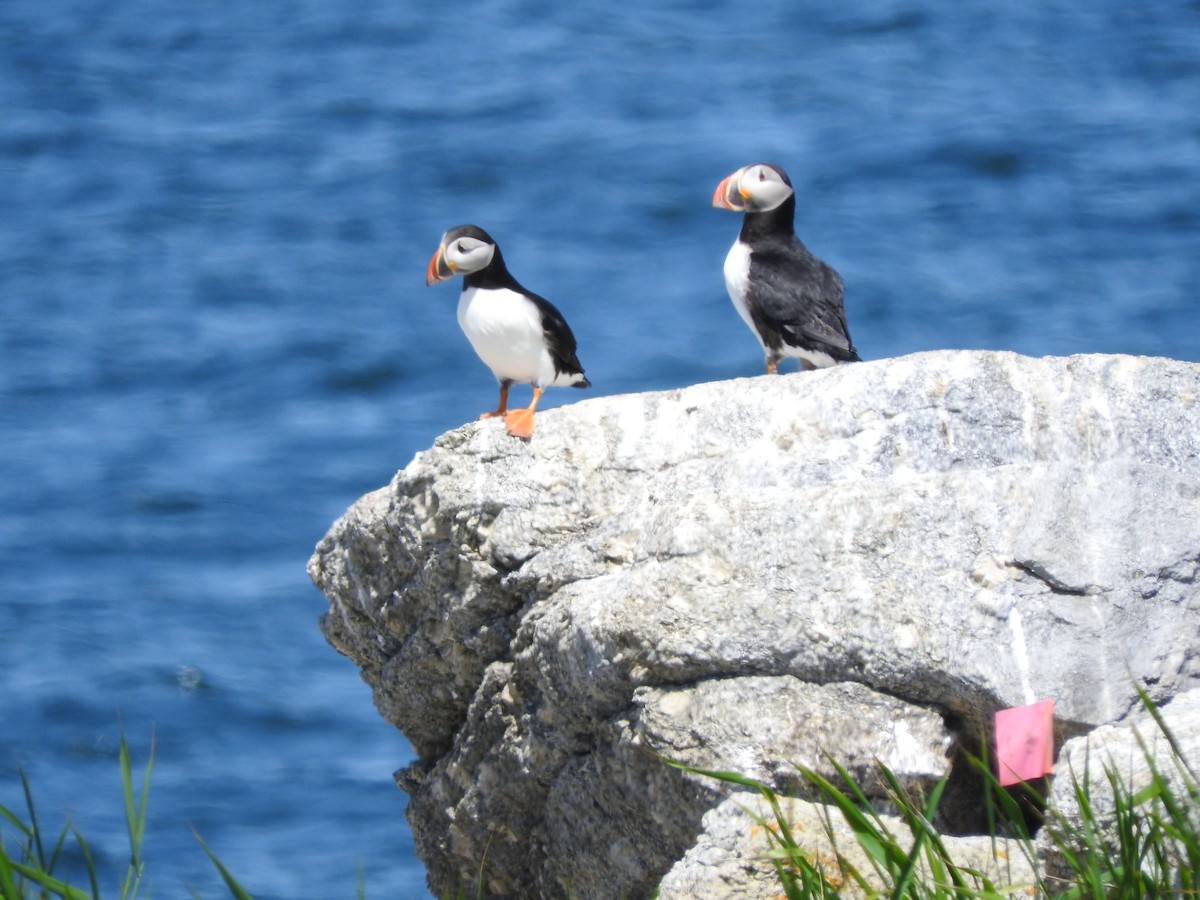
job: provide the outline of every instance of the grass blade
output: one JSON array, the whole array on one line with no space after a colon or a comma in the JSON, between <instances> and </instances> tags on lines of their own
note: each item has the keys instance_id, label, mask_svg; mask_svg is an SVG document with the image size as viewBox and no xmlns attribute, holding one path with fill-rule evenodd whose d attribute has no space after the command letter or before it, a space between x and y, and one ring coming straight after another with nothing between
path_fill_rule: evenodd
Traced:
<instances>
[{"instance_id":1,"label":"grass blade","mask_svg":"<svg viewBox=\"0 0 1200 900\"><path fill-rule=\"evenodd\" d=\"M0 898L18 900L22 895L18 894L13 875L13 869L4 847L2 839L0 839Z\"/></svg>"},{"instance_id":2,"label":"grass blade","mask_svg":"<svg viewBox=\"0 0 1200 900\"><path fill-rule=\"evenodd\" d=\"M1187 759L1184 754L1182 748L1171 730L1167 725L1160 711L1148 694L1141 685L1135 683L1134 687L1144 707L1168 742L1177 765L1181 766L1189 777L1192 785L1199 783L1200 778Z\"/></svg>"},{"instance_id":3,"label":"grass blade","mask_svg":"<svg viewBox=\"0 0 1200 900\"><path fill-rule=\"evenodd\" d=\"M735 772L702 769L664 757L659 757L661 761L672 767L688 773L716 779L725 782L753 789L760 792L773 792L769 785Z\"/></svg>"},{"instance_id":4,"label":"grass blade","mask_svg":"<svg viewBox=\"0 0 1200 900\"><path fill-rule=\"evenodd\" d=\"M135 796L131 761L127 741L122 731L119 747L119 761L123 799L130 850L130 861L120 893L121 900L132 900L136 898L144 871L144 861L141 855L141 849L144 837L149 789L154 759L155 745L154 736L152 731L148 757L141 784Z\"/></svg>"},{"instance_id":5,"label":"grass blade","mask_svg":"<svg viewBox=\"0 0 1200 900\"><path fill-rule=\"evenodd\" d=\"M70 824L69 817L59 834L52 851L50 857L48 864L44 866L44 871L51 875L58 862L67 837L70 832Z\"/></svg>"},{"instance_id":6,"label":"grass blade","mask_svg":"<svg viewBox=\"0 0 1200 900\"><path fill-rule=\"evenodd\" d=\"M15 814L3 806L0 806L0 815L7 819L14 828L26 839L31 838L31 833L29 827L24 824Z\"/></svg>"},{"instance_id":7,"label":"grass blade","mask_svg":"<svg viewBox=\"0 0 1200 900\"><path fill-rule=\"evenodd\" d=\"M135 803L135 796L130 756L127 742L123 732L120 737L119 760L123 799L130 846L131 867L140 872L143 867L141 848L144 836L149 786L154 756L154 739L152 734L150 751L141 786Z\"/></svg>"},{"instance_id":8,"label":"grass blade","mask_svg":"<svg viewBox=\"0 0 1200 900\"><path fill-rule=\"evenodd\" d=\"M35 866L8 860L7 864L24 879L35 884L65 900L92 900L86 893L48 874ZM11 896L16 900L20 899L23 895L14 891Z\"/></svg>"},{"instance_id":9,"label":"grass blade","mask_svg":"<svg viewBox=\"0 0 1200 900\"><path fill-rule=\"evenodd\" d=\"M19 774L29 819L29 828L27 832L32 839L35 851L35 858L38 864L43 870L47 870L45 855L32 794L26 773L22 768Z\"/></svg>"},{"instance_id":10,"label":"grass blade","mask_svg":"<svg viewBox=\"0 0 1200 900\"><path fill-rule=\"evenodd\" d=\"M849 787L857 803L818 772L805 766L798 767L800 771L838 810L881 877L893 877L904 862L906 855L899 847L894 838L874 813L868 815L863 812L859 805L870 809L870 802L847 771L837 763L833 764L839 775Z\"/></svg>"},{"instance_id":11,"label":"grass blade","mask_svg":"<svg viewBox=\"0 0 1200 900\"><path fill-rule=\"evenodd\" d=\"M879 769L889 785L893 798L913 835L913 843L905 863L896 880L892 896L896 898L903 898L916 875L918 863L921 857L927 837L933 832L926 819L931 817L935 811L947 781L946 776L939 780L928 803L925 817L918 816L902 786L892 771L880 762Z\"/></svg>"},{"instance_id":12,"label":"grass blade","mask_svg":"<svg viewBox=\"0 0 1200 900\"><path fill-rule=\"evenodd\" d=\"M193 834L216 869L221 876L227 888L236 900L253 900L252 896L241 886L211 850L197 832L193 828Z\"/></svg>"},{"instance_id":13,"label":"grass blade","mask_svg":"<svg viewBox=\"0 0 1200 900\"><path fill-rule=\"evenodd\" d=\"M81 833L72 827L72 831L83 856L89 880L93 900L100 900L100 895L95 865L89 846Z\"/></svg>"}]
</instances>

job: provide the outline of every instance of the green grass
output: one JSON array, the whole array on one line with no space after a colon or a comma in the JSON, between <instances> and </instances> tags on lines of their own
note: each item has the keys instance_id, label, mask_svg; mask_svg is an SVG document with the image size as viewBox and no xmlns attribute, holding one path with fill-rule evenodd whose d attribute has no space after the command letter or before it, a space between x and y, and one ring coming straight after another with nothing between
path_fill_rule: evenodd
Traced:
<instances>
[{"instance_id":1,"label":"green grass","mask_svg":"<svg viewBox=\"0 0 1200 900\"><path fill-rule=\"evenodd\" d=\"M100 885L103 873L98 871L86 840L68 819L51 842L42 828L27 777L20 772L27 819L0 805L0 900L49 900L54 897L69 900L101 900ZM119 768L129 849L128 861L120 877L116 895L121 900L135 900L142 895L146 866L141 850L145 833L150 781L153 765L153 741L147 763L139 784L135 784L131 760L126 740L122 733L119 749ZM72 840L77 846L86 872L86 888L71 884L56 875L64 850ZM239 900L251 900L251 895L242 888L200 838L195 836L219 873L231 895ZM11 846L5 832L9 828L15 836Z\"/></svg>"},{"instance_id":2,"label":"green grass","mask_svg":"<svg viewBox=\"0 0 1200 900\"><path fill-rule=\"evenodd\" d=\"M1027 799L1046 811L1046 835L1058 862L1056 875L1047 875L1040 864L1036 846L1014 793L1000 786L985 758L970 760L984 783L984 809L994 849L1001 837L1015 842L1035 873L1033 881L1007 882L959 863L934 824L947 778L938 782L925 796L914 796L885 765L877 764L879 783L899 817L882 816L846 769L830 759L837 782L805 766L796 767L825 811L823 845L833 847L833 857L816 849L813 841L795 832L780 796L770 786L736 773L705 770L671 762L680 769L754 791L765 801L769 817L747 811L768 836L764 856L773 868L783 895L790 900L839 897L850 888L857 895L875 898L927 898L931 900L1053 895L1068 900L1157 897L1200 897L1200 781L1162 717L1146 693L1138 688L1140 698L1170 748L1170 777L1162 771L1154 753L1139 733L1137 739L1150 773L1149 785L1133 790L1126 775L1110 760L1104 767L1105 782L1113 797L1113 812L1106 814L1096 807L1086 771L1081 779L1069 775L1080 813L1068 820L1026 786ZM859 853L840 851L833 816L838 816L853 836Z\"/></svg>"},{"instance_id":3,"label":"green grass","mask_svg":"<svg viewBox=\"0 0 1200 900\"><path fill-rule=\"evenodd\" d=\"M1170 749L1169 762L1175 777L1164 774L1157 756L1140 733L1134 732L1149 773L1149 783L1134 791L1120 769L1110 760L1103 766L1103 776L1115 799L1112 817L1101 817L1094 806L1088 772L1081 779L1072 773L1072 789L1079 808L1078 820L1055 816L1046 824L1057 852L1072 874L1065 885L1055 884L1065 898L1152 897L1200 897L1200 781L1177 740L1146 693L1138 687L1139 698Z\"/></svg>"},{"instance_id":4,"label":"green grass","mask_svg":"<svg viewBox=\"0 0 1200 900\"><path fill-rule=\"evenodd\" d=\"M767 836L769 846L764 854L775 872L784 896L790 900L839 897L849 890L870 897L919 898L1002 898L1012 894L987 874L956 862L933 822L947 781L943 777L925 798L913 797L886 766L878 765L878 774L889 798L899 813L899 822L877 812L863 790L844 768L830 760L842 785L838 785L813 769L797 765L797 770L815 791L816 802L825 806L824 839L816 843L797 831L784 808L786 800L766 784L734 773L698 769L672 762L683 770L756 791L772 813L769 819L748 811ZM838 815L848 828L860 853L847 853L832 816ZM1029 885L1014 885L1015 890Z\"/></svg>"}]
</instances>

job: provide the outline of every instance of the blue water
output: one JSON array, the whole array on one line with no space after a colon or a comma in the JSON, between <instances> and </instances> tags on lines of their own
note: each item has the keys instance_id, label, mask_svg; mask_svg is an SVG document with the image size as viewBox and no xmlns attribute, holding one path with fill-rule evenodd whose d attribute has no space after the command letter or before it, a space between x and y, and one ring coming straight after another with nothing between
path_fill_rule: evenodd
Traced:
<instances>
[{"instance_id":1,"label":"blue water","mask_svg":"<svg viewBox=\"0 0 1200 900\"><path fill-rule=\"evenodd\" d=\"M310 550L336 516L436 437L494 405L495 386L454 323L458 284L424 287L424 268L444 229L471 220L497 236L515 276L559 305L575 329L594 397L760 373L762 356L725 297L720 267L739 217L709 207L715 183L739 165L766 158L786 166L797 188L799 234L844 276L852 337L866 359L936 348L1004 348L1034 355L1105 351L1200 359L1200 3L1085 0L939 3L662 2L628 12L596 0L462 4L4 0L0 23L0 804L22 808L17 768L27 770L48 828L68 810L114 880L125 859L116 751L122 726L140 767L155 741L146 859L155 897L224 894L188 826L193 826L258 898L351 898L359 869L369 898L424 895L392 772L412 758L405 739L376 715L354 667L325 644L315 624L326 604L303 573ZM579 400L581 393L552 390L543 406Z\"/></svg>"}]
</instances>

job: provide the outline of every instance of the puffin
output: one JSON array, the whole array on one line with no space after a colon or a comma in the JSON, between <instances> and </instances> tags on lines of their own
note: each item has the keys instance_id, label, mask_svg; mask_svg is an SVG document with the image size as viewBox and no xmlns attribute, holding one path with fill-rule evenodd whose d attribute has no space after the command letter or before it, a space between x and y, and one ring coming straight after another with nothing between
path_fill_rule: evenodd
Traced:
<instances>
[{"instance_id":1,"label":"puffin","mask_svg":"<svg viewBox=\"0 0 1200 900\"><path fill-rule=\"evenodd\" d=\"M457 309L457 321L480 359L489 367L500 384L498 409L481 414L480 419L502 416L509 434L528 441L534 430L533 415L544 388L552 386L591 387L576 354L576 339L560 311L547 300L523 287L509 272L497 242L481 228L467 223L446 232L429 262L426 274L426 286L449 279L457 274L463 276L463 286ZM508 389L515 383L528 383L533 387L532 401L526 409L507 410Z\"/></svg>"},{"instance_id":2,"label":"puffin","mask_svg":"<svg viewBox=\"0 0 1200 900\"><path fill-rule=\"evenodd\" d=\"M798 358L802 371L861 360L849 336L843 304L843 282L836 271L808 250L794 233L795 193L785 170L771 163L755 163L735 170L716 186L712 206L745 213L741 230L724 263L724 279L734 307L763 347L767 373L775 374L781 359Z\"/></svg>"}]
</instances>

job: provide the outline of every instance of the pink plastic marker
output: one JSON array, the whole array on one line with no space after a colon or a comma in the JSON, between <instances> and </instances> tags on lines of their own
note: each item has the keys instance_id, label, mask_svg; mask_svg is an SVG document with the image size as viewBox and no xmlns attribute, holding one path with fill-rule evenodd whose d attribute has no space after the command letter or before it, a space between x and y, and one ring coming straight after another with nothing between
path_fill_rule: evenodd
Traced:
<instances>
[{"instance_id":1,"label":"pink plastic marker","mask_svg":"<svg viewBox=\"0 0 1200 900\"><path fill-rule=\"evenodd\" d=\"M994 714L997 770L999 783L1006 786L1043 777L1053 771L1053 724L1054 700L1045 700L1026 706L1000 710Z\"/></svg>"}]
</instances>

